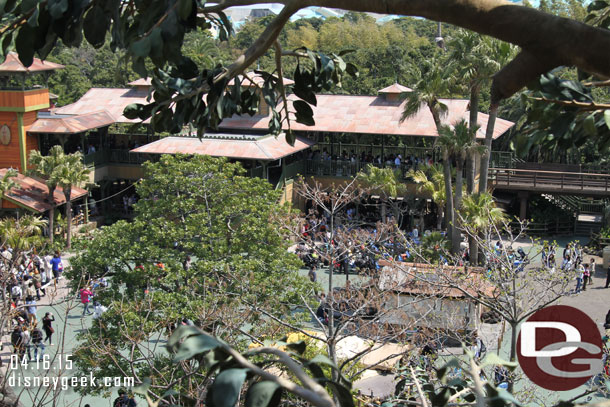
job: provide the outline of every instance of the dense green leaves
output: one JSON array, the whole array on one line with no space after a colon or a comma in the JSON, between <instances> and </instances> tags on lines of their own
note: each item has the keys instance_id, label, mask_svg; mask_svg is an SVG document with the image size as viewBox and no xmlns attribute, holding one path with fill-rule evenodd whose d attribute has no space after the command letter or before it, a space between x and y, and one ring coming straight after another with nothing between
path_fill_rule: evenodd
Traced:
<instances>
[{"instance_id":1,"label":"dense green leaves","mask_svg":"<svg viewBox=\"0 0 610 407\"><path fill-rule=\"evenodd\" d=\"M300 264L296 256L287 252L288 239L278 231L279 218L286 215L286 209L278 204L279 195L266 180L245 177L241 165L209 157L163 156L158 163L145 163L146 176L138 183L136 191L139 197L135 219L129 223L120 221L95 233L93 239L79 242L83 253L70 261L74 268L70 277L76 282L105 275L113 280L111 286L95 298L110 308L104 315L104 325L83 338L75 356L80 369L101 376L118 375L121 367L110 358L94 353L89 344L103 339L109 348L121 352L131 347L122 337L127 332L135 343L146 343L150 338L165 337L185 318L206 329L209 335L192 328L178 328L167 342L171 357L152 361L159 374L176 374L171 359L182 361L194 358L210 368L226 359L222 343L211 334L240 347L247 345L240 333L225 326L248 326L248 333L255 337L265 335L270 327L261 322L262 314L250 312L252 306L283 318L293 304L309 291L310 284L294 271ZM148 375L148 367L138 364L139 374ZM134 357L153 357L143 351ZM190 266L184 267L189 256Z\"/></svg>"}]
</instances>

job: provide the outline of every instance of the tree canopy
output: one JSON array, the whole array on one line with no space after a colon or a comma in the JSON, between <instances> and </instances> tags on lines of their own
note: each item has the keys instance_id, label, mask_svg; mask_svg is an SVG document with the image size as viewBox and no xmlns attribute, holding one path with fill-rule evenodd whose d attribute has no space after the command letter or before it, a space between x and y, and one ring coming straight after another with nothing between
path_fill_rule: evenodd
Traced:
<instances>
[{"instance_id":1,"label":"tree canopy","mask_svg":"<svg viewBox=\"0 0 610 407\"><path fill-rule=\"evenodd\" d=\"M133 369L140 380L151 375L160 387L173 376L166 369L175 369L164 358L158 358L149 341L160 335L164 337L185 318L239 347L273 328L260 322L261 314L252 310L259 308L273 315L286 314L288 305L297 301L299 294L305 294L309 283L295 272L300 263L297 257L287 252L287 242L274 221L286 211L278 203L279 195L266 180L246 177L240 165L208 157L163 156L158 163L145 163L146 177L136 186L140 201L135 206L136 218L130 223L121 221L95 232L92 239L81 240L79 246L83 252L72 260L73 270L69 276L75 289L92 280L104 276L111 281L110 287L100 291L96 298L110 308L88 332L81 334L81 345L75 353L83 372L101 376L121 373L122 369ZM175 374L186 374L179 369Z\"/></svg>"}]
</instances>

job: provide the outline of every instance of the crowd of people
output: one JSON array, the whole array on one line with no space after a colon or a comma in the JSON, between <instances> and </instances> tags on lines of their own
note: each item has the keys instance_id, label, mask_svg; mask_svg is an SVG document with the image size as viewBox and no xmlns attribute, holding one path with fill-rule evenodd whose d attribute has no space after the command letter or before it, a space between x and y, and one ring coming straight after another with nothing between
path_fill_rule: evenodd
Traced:
<instances>
[{"instance_id":1,"label":"crowd of people","mask_svg":"<svg viewBox=\"0 0 610 407\"><path fill-rule=\"evenodd\" d=\"M337 165L334 171L339 171L344 175L354 174L367 165L370 164L380 167L384 166L401 170L404 176L410 169L416 170L434 165L435 161L432 155L428 154L424 157L417 156L413 154L404 156L400 153L391 153L384 155L379 154L375 155L371 152L362 151L359 155L352 150L349 154L345 149L342 153L331 154L325 147L321 150L313 150L309 152L307 159L314 162L318 162L327 169L321 168L324 173L332 170L330 163L336 163Z\"/></svg>"},{"instance_id":2,"label":"crowd of people","mask_svg":"<svg viewBox=\"0 0 610 407\"><path fill-rule=\"evenodd\" d=\"M49 285L62 278L63 268L63 263L60 252L43 256L34 253L24 260L12 261L13 251L10 247L6 247L2 249L3 264L13 264L13 269L7 274L8 280L6 287L7 293L10 297L11 319L12 326L11 341L15 354L21 359L27 354L28 359L32 360L31 353L32 349L35 361L42 359L45 351L45 343L48 342L49 346L53 346L52 337L54 330L53 326L54 316L48 311L42 319L40 325L37 314L37 302L47 295L47 289Z\"/></svg>"}]
</instances>

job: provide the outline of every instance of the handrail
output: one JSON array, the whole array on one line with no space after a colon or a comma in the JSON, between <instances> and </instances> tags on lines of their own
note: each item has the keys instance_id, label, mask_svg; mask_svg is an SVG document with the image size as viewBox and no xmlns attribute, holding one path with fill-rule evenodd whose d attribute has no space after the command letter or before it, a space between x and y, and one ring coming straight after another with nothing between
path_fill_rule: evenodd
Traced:
<instances>
[{"instance_id":1,"label":"handrail","mask_svg":"<svg viewBox=\"0 0 610 407\"><path fill-rule=\"evenodd\" d=\"M586 176L606 178L610 178L610 174L591 173L571 172L547 171L542 170L526 169L501 168L500 168L489 168L489 172L522 173L547 174L554 175L563 175L561 174L574 176L576 175L579 176Z\"/></svg>"}]
</instances>

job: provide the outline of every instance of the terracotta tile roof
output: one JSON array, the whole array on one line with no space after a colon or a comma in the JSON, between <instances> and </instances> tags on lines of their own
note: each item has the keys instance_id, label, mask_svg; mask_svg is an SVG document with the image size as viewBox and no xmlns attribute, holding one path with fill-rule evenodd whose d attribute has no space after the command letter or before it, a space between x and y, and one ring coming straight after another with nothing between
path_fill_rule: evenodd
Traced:
<instances>
[{"instance_id":1,"label":"terracotta tile roof","mask_svg":"<svg viewBox=\"0 0 610 407\"><path fill-rule=\"evenodd\" d=\"M44 181L31 177L29 177L19 174L13 179L19 186L10 190L5 194L4 198L21 206L38 213L42 213L50 209L51 205L46 201L48 194L48 189ZM63 205L66 201L61 186L54 191L54 199L56 206ZM88 193L84 188L72 187L70 200L73 201L84 196ZM0 177L3 177L8 169L0 169Z\"/></svg>"},{"instance_id":2,"label":"terracotta tile roof","mask_svg":"<svg viewBox=\"0 0 610 407\"><path fill-rule=\"evenodd\" d=\"M106 110L68 117L62 116L52 115L45 117L38 118L27 132L34 133L48 133L73 134L108 126L116 122L116 119Z\"/></svg>"},{"instance_id":3,"label":"terracotta tile roof","mask_svg":"<svg viewBox=\"0 0 610 407\"><path fill-rule=\"evenodd\" d=\"M55 109L54 113L61 114L80 115L105 110L115 118L117 123L140 123L139 119L130 120L123 116L123 111L126 106L132 103L138 103L147 104L148 89L136 88L119 89L115 88L92 88L83 95L79 100L74 103Z\"/></svg>"},{"instance_id":4,"label":"terracotta tile roof","mask_svg":"<svg viewBox=\"0 0 610 407\"><path fill-rule=\"evenodd\" d=\"M137 153L164 154L196 154L239 159L268 160L276 160L308 148L315 143L307 139L298 137L293 147L286 142L284 134L277 137L271 136L260 136L225 134L207 134L202 140L195 137L166 137L130 151Z\"/></svg>"},{"instance_id":5,"label":"terracotta tile roof","mask_svg":"<svg viewBox=\"0 0 610 407\"><path fill-rule=\"evenodd\" d=\"M134 81L128 83L128 85L133 86L152 86L152 78L141 78Z\"/></svg>"},{"instance_id":6,"label":"terracotta tile roof","mask_svg":"<svg viewBox=\"0 0 610 407\"><path fill-rule=\"evenodd\" d=\"M385 88L378 91L378 93L383 94L385 93L390 94L399 94L405 92L412 92L412 89L402 85L396 83L394 84L389 86Z\"/></svg>"},{"instance_id":7,"label":"terracotta tile roof","mask_svg":"<svg viewBox=\"0 0 610 407\"><path fill-rule=\"evenodd\" d=\"M252 71L245 74L249 77L255 84L259 86L264 83L264 79L261 75ZM246 78L242 75L238 75L238 77L241 81L242 86L246 87L253 86L251 82ZM293 85L294 81L288 78L283 78L283 82L285 86ZM228 82L229 86L233 85L234 81L233 79Z\"/></svg>"},{"instance_id":8,"label":"terracotta tile roof","mask_svg":"<svg viewBox=\"0 0 610 407\"><path fill-rule=\"evenodd\" d=\"M17 53L11 51L6 57L5 61L0 65L0 74L5 73L20 73L18 72L28 73L48 71L65 68L64 66L59 64L47 61L43 61L35 57L31 66L27 67L24 66L19 59Z\"/></svg>"},{"instance_id":9,"label":"terracotta tile roof","mask_svg":"<svg viewBox=\"0 0 610 407\"><path fill-rule=\"evenodd\" d=\"M298 131L316 131L346 133L379 134L434 137L438 136L432 116L428 109L424 107L414 116L400 123L400 118L406 102L396 102L388 101L382 96L321 95L317 95L317 106L313 106L315 126L308 126L297 123L293 120L291 124L292 129ZM225 119L220 125L220 129L268 129L269 116L247 116L243 115ZM441 99L448 108L448 113L442 120L444 124L451 125L463 118L468 120L468 100L448 99ZM494 140L515 124L499 118L495 121ZM479 112L478 119L481 127L477 133L477 138L484 139L488 115ZM297 99L294 95L288 95L289 101Z\"/></svg>"}]
</instances>

